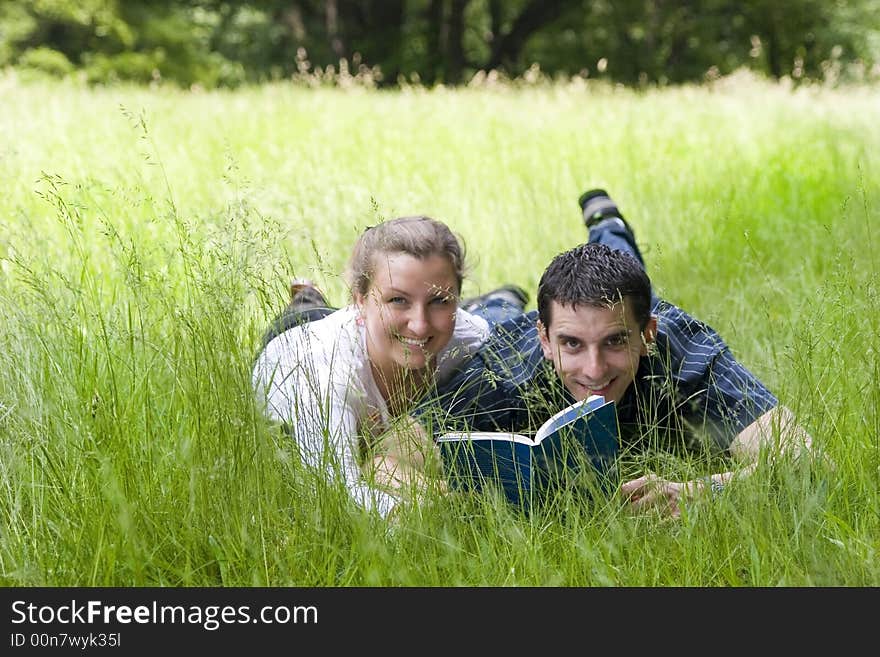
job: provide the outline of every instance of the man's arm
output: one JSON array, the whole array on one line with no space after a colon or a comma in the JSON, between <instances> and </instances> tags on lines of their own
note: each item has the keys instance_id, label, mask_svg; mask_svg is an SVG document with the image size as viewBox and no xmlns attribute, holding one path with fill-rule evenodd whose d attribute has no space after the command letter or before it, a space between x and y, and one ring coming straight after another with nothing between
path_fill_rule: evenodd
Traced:
<instances>
[{"instance_id":1,"label":"man's arm","mask_svg":"<svg viewBox=\"0 0 880 657\"><path fill-rule=\"evenodd\" d=\"M449 431L525 431L530 421L528 397L536 391L542 379L542 365L544 361L535 324L536 313L532 312L496 325L490 337L473 357L456 370L450 378L439 383L436 392L425 397L411 413L429 433L436 436Z\"/></svg>"},{"instance_id":2,"label":"man's arm","mask_svg":"<svg viewBox=\"0 0 880 657\"><path fill-rule=\"evenodd\" d=\"M760 463L762 454L766 454L768 462L782 457L798 459L804 456L813 457L812 438L796 421L793 413L787 408L780 405L764 413L735 436L729 447L729 455L740 467L693 480L681 482L666 480L652 473L625 483L621 487L621 492L628 497L633 509L641 510L654 507L662 513L676 517L680 515L682 504L689 498L700 495L715 494L733 481L750 476Z\"/></svg>"},{"instance_id":3,"label":"man's arm","mask_svg":"<svg viewBox=\"0 0 880 657\"><path fill-rule=\"evenodd\" d=\"M812 441L807 433L797 425L793 415L751 371L735 359L731 351L719 334L711 327L671 304L664 304L659 311L664 363L680 398L687 402L678 405L677 412L687 424L698 428L712 440L714 447L725 451L734 463L735 469L690 481L676 482L651 474L623 484L621 490L635 508L655 507L673 516L679 515L682 501L687 497L716 492L736 478L749 475L759 465L761 452L766 451L770 459L811 450Z\"/></svg>"},{"instance_id":4,"label":"man's arm","mask_svg":"<svg viewBox=\"0 0 880 657\"><path fill-rule=\"evenodd\" d=\"M771 459L784 455L798 458L803 454L812 455L812 438L803 428L798 425L793 413L787 408L780 405L762 415L737 435L731 443L729 450L730 455L739 462L747 464L747 468L755 468L762 450L766 450Z\"/></svg>"},{"instance_id":5,"label":"man's arm","mask_svg":"<svg viewBox=\"0 0 880 657\"><path fill-rule=\"evenodd\" d=\"M349 391L346 383L333 382L331 370L302 353L301 344L283 337L273 342L260 354L252 374L253 387L264 404L268 418L283 425L293 439L300 457L306 465L330 478L341 477L354 501L365 509L374 509L385 518L390 513L397 501L387 490L373 485L364 479L358 456L358 414L349 402ZM340 373L346 364L340 362L336 374L342 378Z\"/></svg>"}]
</instances>

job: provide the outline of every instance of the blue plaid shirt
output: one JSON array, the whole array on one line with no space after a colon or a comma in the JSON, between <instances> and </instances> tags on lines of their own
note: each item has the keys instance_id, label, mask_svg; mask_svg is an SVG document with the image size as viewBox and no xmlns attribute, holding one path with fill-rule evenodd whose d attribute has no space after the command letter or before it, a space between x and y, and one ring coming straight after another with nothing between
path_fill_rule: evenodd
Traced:
<instances>
[{"instance_id":1,"label":"blue plaid shirt","mask_svg":"<svg viewBox=\"0 0 880 657\"><path fill-rule=\"evenodd\" d=\"M659 438L667 448L678 444L690 450L704 444L707 437L714 448L726 450L735 436L779 401L750 371L735 360L729 348L715 330L669 303L658 300L652 311L659 317L655 348L650 355L641 358L636 376L617 407L622 447L643 448L646 438ZM536 310L496 325L488 341L462 369L420 405L415 414L435 436L450 430L533 432L557 410L574 401L542 353L536 326Z\"/></svg>"}]
</instances>

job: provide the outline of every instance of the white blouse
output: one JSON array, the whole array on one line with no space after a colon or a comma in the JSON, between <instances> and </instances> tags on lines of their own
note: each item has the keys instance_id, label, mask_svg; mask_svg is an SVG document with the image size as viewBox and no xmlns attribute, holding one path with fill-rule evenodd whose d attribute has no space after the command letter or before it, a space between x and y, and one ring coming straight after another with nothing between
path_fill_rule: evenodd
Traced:
<instances>
[{"instance_id":1,"label":"white blouse","mask_svg":"<svg viewBox=\"0 0 880 657\"><path fill-rule=\"evenodd\" d=\"M365 327L358 320L358 309L351 304L321 319L289 329L269 342L256 361L253 371L253 384L270 418L289 425L303 461L334 476L341 474L351 495L360 505L386 516L395 505L395 497L369 486L363 477L358 462L358 435L376 435L391 428L392 417L374 379L367 355ZM437 358L437 381L442 382L486 341L489 331L485 319L457 309L453 336Z\"/></svg>"}]
</instances>

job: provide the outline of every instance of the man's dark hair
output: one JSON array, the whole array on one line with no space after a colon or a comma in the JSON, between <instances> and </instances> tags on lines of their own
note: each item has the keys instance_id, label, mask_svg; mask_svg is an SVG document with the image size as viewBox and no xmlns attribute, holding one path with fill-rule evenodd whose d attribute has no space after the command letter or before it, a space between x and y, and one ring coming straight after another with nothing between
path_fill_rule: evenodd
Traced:
<instances>
[{"instance_id":1,"label":"man's dark hair","mask_svg":"<svg viewBox=\"0 0 880 657\"><path fill-rule=\"evenodd\" d=\"M649 277L640 262L628 253L612 249L602 243L586 243L560 254L554 258L544 272L538 286L537 303L540 321L548 330L551 322L551 305L554 300L560 305L572 307L582 305L597 307L606 307L625 299L641 329L646 327L650 318L651 302L651 285Z\"/></svg>"}]
</instances>

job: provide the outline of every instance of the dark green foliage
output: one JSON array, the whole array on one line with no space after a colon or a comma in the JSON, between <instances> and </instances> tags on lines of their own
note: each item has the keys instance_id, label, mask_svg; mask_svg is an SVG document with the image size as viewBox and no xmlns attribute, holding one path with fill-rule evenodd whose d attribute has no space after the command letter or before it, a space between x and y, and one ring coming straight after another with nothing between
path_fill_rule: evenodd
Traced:
<instances>
[{"instance_id":1,"label":"dark green foliage","mask_svg":"<svg viewBox=\"0 0 880 657\"><path fill-rule=\"evenodd\" d=\"M19 67L26 69L32 69L49 75L55 77L65 77L74 71L75 67L63 53L48 47L41 46L36 48L30 49L24 52L19 59Z\"/></svg>"},{"instance_id":2,"label":"dark green foliage","mask_svg":"<svg viewBox=\"0 0 880 657\"><path fill-rule=\"evenodd\" d=\"M830 81L874 79L879 58L880 0L749 0L692 0L670 3L653 0L513 0L505 3L497 0L254 0L250 2L196 0L141 3L100 0L84 3L71 0L7 0L0 9L0 65L20 66L59 75L66 74L65 58L94 82L121 80L142 82L171 81L181 85L226 86L311 74L320 82L368 70L371 83L395 84L402 79L429 84L456 84L468 81L479 71L496 70L510 77L522 76L536 64L545 74L600 77L627 84L661 84L703 81L746 67L775 78Z\"/></svg>"}]
</instances>

